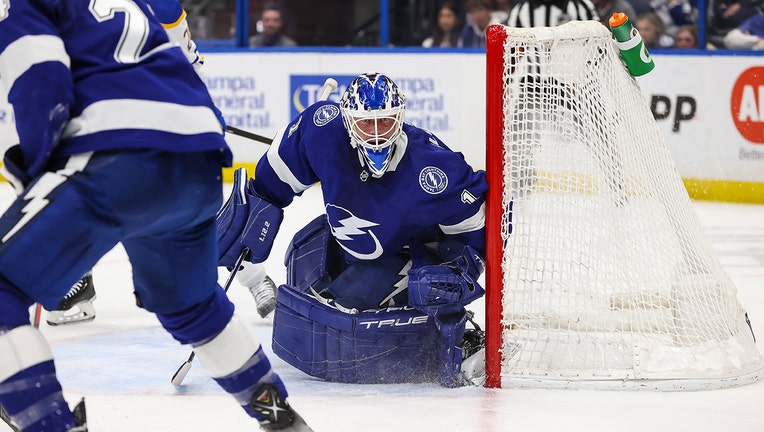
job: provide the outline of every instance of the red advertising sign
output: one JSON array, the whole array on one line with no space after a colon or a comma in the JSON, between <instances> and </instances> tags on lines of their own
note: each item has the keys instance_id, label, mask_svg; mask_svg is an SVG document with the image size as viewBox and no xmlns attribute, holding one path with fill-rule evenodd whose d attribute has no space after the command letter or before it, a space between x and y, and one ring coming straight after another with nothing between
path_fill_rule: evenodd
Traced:
<instances>
[{"instance_id":1,"label":"red advertising sign","mask_svg":"<svg viewBox=\"0 0 764 432\"><path fill-rule=\"evenodd\" d=\"M731 96L731 114L734 122L737 129L743 137L753 143L760 144L764 144L764 67L753 67L744 71L738 78L733 88Z\"/></svg>"}]
</instances>

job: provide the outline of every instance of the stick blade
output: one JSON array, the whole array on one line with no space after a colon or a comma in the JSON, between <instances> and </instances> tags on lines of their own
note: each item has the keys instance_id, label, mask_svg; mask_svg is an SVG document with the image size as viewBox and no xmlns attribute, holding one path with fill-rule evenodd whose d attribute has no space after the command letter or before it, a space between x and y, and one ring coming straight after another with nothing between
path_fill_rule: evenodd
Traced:
<instances>
[{"instance_id":1,"label":"stick blade","mask_svg":"<svg viewBox=\"0 0 764 432\"><path fill-rule=\"evenodd\" d=\"M185 361L176 372L171 379L171 383L174 387L178 388L182 383L189 371L192 365L191 361Z\"/></svg>"}]
</instances>

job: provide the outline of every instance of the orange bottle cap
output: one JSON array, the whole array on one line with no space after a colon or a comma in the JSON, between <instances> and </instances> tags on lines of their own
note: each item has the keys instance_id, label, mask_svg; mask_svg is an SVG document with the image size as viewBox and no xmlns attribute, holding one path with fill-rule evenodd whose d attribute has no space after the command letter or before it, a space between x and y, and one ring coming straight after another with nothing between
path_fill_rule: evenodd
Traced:
<instances>
[{"instance_id":1,"label":"orange bottle cap","mask_svg":"<svg viewBox=\"0 0 764 432\"><path fill-rule=\"evenodd\" d=\"M621 25L625 23L628 19L627 15L621 12L617 12L612 14L612 15L609 19L609 25L612 27L616 27Z\"/></svg>"}]
</instances>

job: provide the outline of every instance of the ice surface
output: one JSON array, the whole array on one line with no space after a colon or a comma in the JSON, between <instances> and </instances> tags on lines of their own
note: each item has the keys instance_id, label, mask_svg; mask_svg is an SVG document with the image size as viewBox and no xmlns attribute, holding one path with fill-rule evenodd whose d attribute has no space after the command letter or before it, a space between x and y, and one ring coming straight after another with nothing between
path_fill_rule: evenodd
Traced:
<instances>
[{"instance_id":1,"label":"ice surface","mask_svg":"<svg viewBox=\"0 0 764 432\"><path fill-rule=\"evenodd\" d=\"M305 375L271 354L270 359L288 386L291 402L316 432L370 432L411 431L467 432L532 431L536 432L615 431L682 431L745 432L764 431L764 382L731 389L682 393L486 389L480 388L445 389L435 385L346 385L323 382ZM179 390L170 385L170 378L191 352L164 332L152 315L134 306L129 264L120 246L105 256L94 269L97 319L90 323L60 327L40 326L52 344L58 370L70 405L85 395L91 432L181 431L258 431L258 426L207 376L201 365L196 362ZM739 299L748 311L757 336L764 339L764 206L699 203L694 203L716 252L739 289ZM314 187L287 208L285 220L267 267L275 282L284 283L283 256L292 233L324 210L319 189ZM234 282L229 292L237 307L237 313L254 327L270 354L271 319L260 319L248 291ZM10 188L0 188L0 203L7 205L13 197ZM473 307L482 317L482 302ZM225 281L226 273L221 270L220 281Z\"/></svg>"}]
</instances>

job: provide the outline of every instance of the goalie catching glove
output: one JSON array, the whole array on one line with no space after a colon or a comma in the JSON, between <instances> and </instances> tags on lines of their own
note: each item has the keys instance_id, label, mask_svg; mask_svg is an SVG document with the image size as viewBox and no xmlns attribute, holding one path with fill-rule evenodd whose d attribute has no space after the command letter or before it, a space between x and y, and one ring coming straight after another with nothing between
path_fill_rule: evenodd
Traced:
<instances>
[{"instance_id":1,"label":"goalie catching glove","mask_svg":"<svg viewBox=\"0 0 764 432\"><path fill-rule=\"evenodd\" d=\"M229 268L233 267L240 253L246 246L251 252L246 258L249 262L258 263L265 261L270 254L276 234L283 218L283 210L249 190L249 183L246 168L238 168L234 174L234 183L232 193L228 200L217 214L216 224L219 252L219 260L218 264Z\"/></svg>"},{"instance_id":2,"label":"goalie catching glove","mask_svg":"<svg viewBox=\"0 0 764 432\"><path fill-rule=\"evenodd\" d=\"M479 253L473 248L465 245L461 254L452 260L439 265L427 265L412 269L408 272L409 280L408 288L409 298L409 305L431 315L438 313L447 313L458 310L485 294L484 290L477 281L484 269L484 263Z\"/></svg>"}]
</instances>

